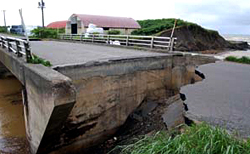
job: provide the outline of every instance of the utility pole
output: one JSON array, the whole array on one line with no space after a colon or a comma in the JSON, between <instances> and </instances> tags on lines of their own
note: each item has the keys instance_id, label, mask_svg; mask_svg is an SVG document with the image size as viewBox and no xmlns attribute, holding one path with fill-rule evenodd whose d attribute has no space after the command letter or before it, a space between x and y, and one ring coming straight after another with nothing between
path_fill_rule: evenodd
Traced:
<instances>
[{"instance_id":1,"label":"utility pole","mask_svg":"<svg viewBox=\"0 0 250 154\"><path fill-rule=\"evenodd\" d=\"M45 2L44 4L43 0L40 1L42 2L38 2L38 8L41 8L42 14L42 26L44 29L44 14Z\"/></svg>"},{"instance_id":2,"label":"utility pole","mask_svg":"<svg viewBox=\"0 0 250 154\"><path fill-rule=\"evenodd\" d=\"M3 10L4 20L4 24L6 29L6 21L5 14L6 10Z\"/></svg>"}]
</instances>

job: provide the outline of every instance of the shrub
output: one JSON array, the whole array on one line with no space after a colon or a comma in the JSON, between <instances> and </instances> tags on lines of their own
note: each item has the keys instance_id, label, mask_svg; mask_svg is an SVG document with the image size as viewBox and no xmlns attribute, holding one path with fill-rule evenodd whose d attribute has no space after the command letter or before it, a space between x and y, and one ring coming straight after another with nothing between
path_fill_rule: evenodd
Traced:
<instances>
[{"instance_id":1,"label":"shrub","mask_svg":"<svg viewBox=\"0 0 250 154\"><path fill-rule=\"evenodd\" d=\"M49 67L53 65L48 61L41 58L36 55L33 54L33 59L29 60L28 63L37 64L41 64L47 67Z\"/></svg>"},{"instance_id":2,"label":"shrub","mask_svg":"<svg viewBox=\"0 0 250 154\"><path fill-rule=\"evenodd\" d=\"M44 28L39 27L35 29L34 29L31 31L34 37L41 38L58 38L58 34L60 33L64 33L65 31L65 29L64 28L60 29Z\"/></svg>"},{"instance_id":3,"label":"shrub","mask_svg":"<svg viewBox=\"0 0 250 154\"><path fill-rule=\"evenodd\" d=\"M225 60L230 61L237 61L237 57L233 56L229 56L225 58L227 59Z\"/></svg>"},{"instance_id":4,"label":"shrub","mask_svg":"<svg viewBox=\"0 0 250 154\"><path fill-rule=\"evenodd\" d=\"M3 26L0 26L0 33L7 33L8 32L7 27Z\"/></svg>"},{"instance_id":5,"label":"shrub","mask_svg":"<svg viewBox=\"0 0 250 154\"><path fill-rule=\"evenodd\" d=\"M119 35L121 32L118 30L109 30L108 33L110 35Z\"/></svg>"},{"instance_id":6,"label":"shrub","mask_svg":"<svg viewBox=\"0 0 250 154\"><path fill-rule=\"evenodd\" d=\"M234 56L229 56L224 59L227 61L229 61L241 63L250 64L250 57L242 56L244 57L238 58Z\"/></svg>"}]
</instances>

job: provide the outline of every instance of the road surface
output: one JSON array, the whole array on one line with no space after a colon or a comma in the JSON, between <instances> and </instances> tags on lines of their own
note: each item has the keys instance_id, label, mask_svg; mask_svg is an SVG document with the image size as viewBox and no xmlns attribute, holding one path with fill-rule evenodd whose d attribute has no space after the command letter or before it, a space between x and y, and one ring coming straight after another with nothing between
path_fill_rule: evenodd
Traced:
<instances>
[{"instance_id":1,"label":"road surface","mask_svg":"<svg viewBox=\"0 0 250 154\"><path fill-rule=\"evenodd\" d=\"M142 57L161 56L165 56L169 54L156 53L132 49L120 48L108 46L91 44L71 43L67 42L45 41L31 41L30 44L31 44L32 52L39 56L40 57L50 61L53 65L53 66L64 65L74 64L85 63L95 61L103 61L113 59L120 59L137 58Z\"/></svg>"},{"instance_id":2,"label":"road surface","mask_svg":"<svg viewBox=\"0 0 250 154\"><path fill-rule=\"evenodd\" d=\"M189 109L188 116L201 120L207 121L207 122L225 127L230 130L235 130L236 128L241 135L245 137L250 136L250 71L250 65L233 63L229 62L217 62L217 63L200 66L198 70L205 74L206 79L200 82L190 85L181 88L181 93L185 93L187 100L185 101L188 105Z\"/></svg>"}]
</instances>

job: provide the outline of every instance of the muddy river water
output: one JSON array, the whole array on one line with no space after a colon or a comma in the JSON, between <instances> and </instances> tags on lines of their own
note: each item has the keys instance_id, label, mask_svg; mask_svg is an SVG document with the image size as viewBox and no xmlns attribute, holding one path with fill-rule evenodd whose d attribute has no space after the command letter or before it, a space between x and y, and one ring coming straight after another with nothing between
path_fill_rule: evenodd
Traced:
<instances>
[{"instance_id":1,"label":"muddy river water","mask_svg":"<svg viewBox=\"0 0 250 154\"><path fill-rule=\"evenodd\" d=\"M0 153L3 154L23 154L28 153L27 142L25 134L25 127L23 109L22 101L21 88L21 84L16 78L12 77L11 78L1 79L0 80Z\"/></svg>"}]
</instances>

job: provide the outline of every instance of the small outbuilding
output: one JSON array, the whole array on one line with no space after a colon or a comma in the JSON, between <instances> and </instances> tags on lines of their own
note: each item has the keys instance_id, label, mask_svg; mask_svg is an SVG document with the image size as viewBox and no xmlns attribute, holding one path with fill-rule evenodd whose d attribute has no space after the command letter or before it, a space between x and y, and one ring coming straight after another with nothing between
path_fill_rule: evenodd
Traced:
<instances>
[{"instance_id":1,"label":"small outbuilding","mask_svg":"<svg viewBox=\"0 0 250 154\"><path fill-rule=\"evenodd\" d=\"M86 33L86 31L88 27L89 24L93 24L100 28L103 28L104 32L106 32L112 30L119 30L121 34L129 35L133 31L141 28L137 21L131 18L121 17L102 16L96 15L76 14L72 14L66 24L66 34L81 34Z\"/></svg>"}]
</instances>

